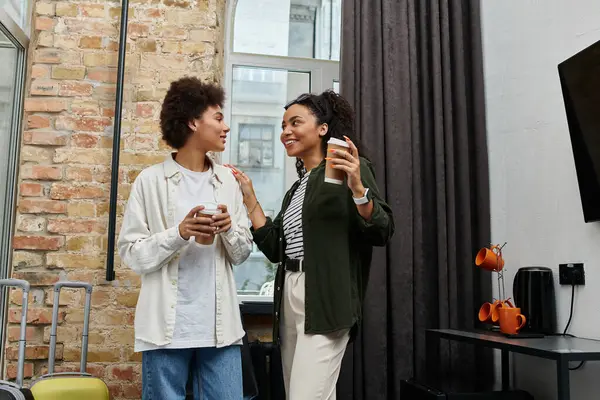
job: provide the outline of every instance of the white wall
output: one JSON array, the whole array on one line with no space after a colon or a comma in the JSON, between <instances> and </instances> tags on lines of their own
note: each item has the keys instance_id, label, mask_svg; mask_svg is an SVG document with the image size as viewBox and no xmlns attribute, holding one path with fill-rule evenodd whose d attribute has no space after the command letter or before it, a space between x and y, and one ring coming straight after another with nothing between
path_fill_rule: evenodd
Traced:
<instances>
[{"instance_id":1,"label":"white wall","mask_svg":"<svg viewBox=\"0 0 600 400\"><path fill-rule=\"evenodd\" d=\"M553 269L557 294L558 326L561 331L567 323L571 288L558 286L558 263L576 261L585 262L586 286L576 290L575 312L569 333L579 336L600 339L600 307L598 301L600 290L600 223L584 224L564 107L557 71L557 64L600 39L600 0L489 1L482 1L483 32L492 216L492 237L494 242L509 242L504 250L507 272L507 290L511 296L513 275L519 267L533 265L547 266ZM519 356L515 358L515 379L518 387L528 390L538 399L556 399L556 375L554 362ZM587 363L583 369L571 372L571 398L577 400L594 400L600 398L600 363Z\"/></svg>"}]
</instances>

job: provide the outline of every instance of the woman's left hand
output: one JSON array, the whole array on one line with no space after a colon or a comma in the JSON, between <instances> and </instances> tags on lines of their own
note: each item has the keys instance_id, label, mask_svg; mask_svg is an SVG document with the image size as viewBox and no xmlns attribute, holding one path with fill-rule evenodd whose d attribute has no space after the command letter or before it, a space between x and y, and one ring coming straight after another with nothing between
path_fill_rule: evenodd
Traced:
<instances>
[{"instance_id":1,"label":"woman's left hand","mask_svg":"<svg viewBox=\"0 0 600 400\"><path fill-rule=\"evenodd\" d=\"M364 196L365 189L362 183L360 171L360 161L357 147L354 144L348 137L343 136L350 147L349 151L337 150L333 149L329 151L337 157L327 157L333 168L345 171L347 175L347 182L348 186L352 192L354 197L359 198Z\"/></svg>"},{"instance_id":2,"label":"woman's left hand","mask_svg":"<svg viewBox=\"0 0 600 400\"><path fill-rule=\"evenodd\" d=\"M220 203L217 208L221 210L221 213L213 215L212 218L213 222L211 223L211 227L215 228L215 234L226 232L230 229L232 225L231 218L226 205Z\"/></svg>"}]
</instances>

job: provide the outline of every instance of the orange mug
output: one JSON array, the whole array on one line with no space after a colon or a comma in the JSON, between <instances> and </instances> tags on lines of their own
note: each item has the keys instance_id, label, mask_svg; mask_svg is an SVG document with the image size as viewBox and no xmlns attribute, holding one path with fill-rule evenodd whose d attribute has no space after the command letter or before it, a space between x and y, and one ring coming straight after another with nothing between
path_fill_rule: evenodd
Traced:
<instances>
[{"instance_id":1,"label":"orange mug","mask_svg":"<svg viewBox=\"0 0 600 400\"><path fill-rule=\"evenodd\" d=\"M520 330L526 323L526 317L522 314L520 308L514 308L504 307L498 310L500 325L500 331L506 334L517 334Z\"/></svg>"},{"instance_id":2,"label":"orange mug","mask_svg":"<svg viewBox=\"0 0 600 400\"><path fill-rule=\"evenodd\" d=\"M504 266L504 261L501 255L501 251L499 246L495 245L488 248L482 248L478 253L475 260L475 265L485 270L492 271L501 271Z\"/></svg>"},{"instance_id":3,"label":"orange mug","mask_svg":"<svg viewBox=\"0 0 600 400\"><path fill-rule=\"evenodd\" d=\"M481 322L488 323L497 323L499 320L499 315L498 311L502 308L514 308L513 304L508 299L503 301L497 300L492 303L487 302L482 305L478 313L478 317Z\"/></svg>"}]
</instances>

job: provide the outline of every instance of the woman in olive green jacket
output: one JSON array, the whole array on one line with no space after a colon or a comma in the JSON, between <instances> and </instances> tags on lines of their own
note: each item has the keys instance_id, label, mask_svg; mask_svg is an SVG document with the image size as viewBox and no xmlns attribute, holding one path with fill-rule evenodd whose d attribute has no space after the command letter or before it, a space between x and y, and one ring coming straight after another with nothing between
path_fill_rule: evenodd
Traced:
<instances>
[{"instance_id":1,"label":"woman in olive green jacket","mask_svg":"<svg viewBox=\"0 0 600 400\"><path fill-rule=\"evenodd\" d=\"M283 118L281 140L289 157L296 157L299 179L285 195L281 211L274 220L266 217L255 195L251 181L245 173L229 165L241 186L246 207L251 221L254 240L270 261L279 264L275 284L274 304L275 308L274 340L281 344L285 386L288 400L335 400L335 389L345 348L361 318L361 310L369 273L373 246L385 246L393 234L394 226L392 211L379 194L371 163L359 155L359 150L350 137L354 136L354 119L352 109L348 102L333 91L327 91L319 95L305 94L288 104ZM337 185L324 177L327 163L333 168L344 172L344 181ZM333 138L339 145L347 144L348 150L328 150L328 141Z\"/></svg>"}]
</instances>

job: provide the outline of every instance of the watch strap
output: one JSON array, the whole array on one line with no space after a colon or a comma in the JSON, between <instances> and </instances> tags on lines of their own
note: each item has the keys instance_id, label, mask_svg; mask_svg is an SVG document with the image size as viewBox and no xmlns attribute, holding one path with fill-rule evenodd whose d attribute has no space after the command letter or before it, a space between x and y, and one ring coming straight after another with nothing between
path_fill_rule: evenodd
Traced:
<instances>
[{"instance_id":1,"label":"watch strap","mask_svg":"<svg viewBox=\"0 0 600 400\"><path fill-rule=\"evenodd\" d=\"M353 201L354 201L356 205L360 205L368 203L370 200L368 196L369 189L367 187L362 197L360 198L354 198L353 196Z\"/></svg>"}]
</instances>

